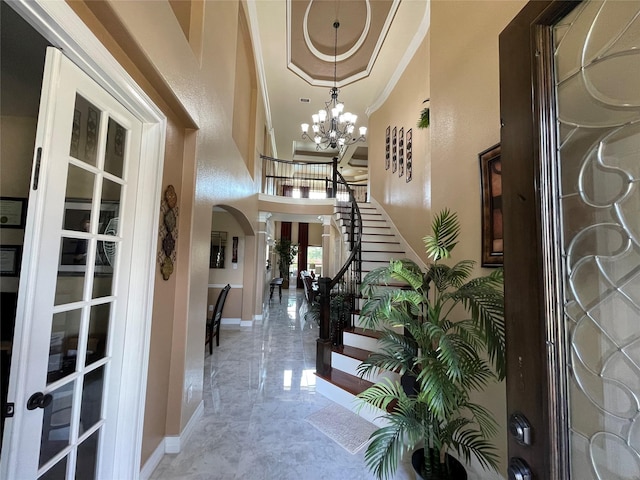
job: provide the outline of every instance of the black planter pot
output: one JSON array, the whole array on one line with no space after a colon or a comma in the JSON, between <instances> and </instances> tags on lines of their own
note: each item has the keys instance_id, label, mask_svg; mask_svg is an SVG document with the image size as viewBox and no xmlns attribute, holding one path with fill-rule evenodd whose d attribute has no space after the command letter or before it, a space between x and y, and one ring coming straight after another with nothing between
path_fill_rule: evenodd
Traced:
<instances>
[{"instance_id":1,"label":"black planter pot","mask_svg":"<svg viewBox=\"0 0 640 480\"><path fill-rule=\"evenodd\" d=\"M412 465L416 474L417 479L422 480L467 480L467 474L463 465L456 459L448 454L446 454L446 461L447 467L444 472L426 477L422 477L422 469L424 461L424 449L422 448L414 451L412 455ZM438 461L438 453L431 449L430 450L430 454L434 461Z\"/></svg>"}]
</instances>

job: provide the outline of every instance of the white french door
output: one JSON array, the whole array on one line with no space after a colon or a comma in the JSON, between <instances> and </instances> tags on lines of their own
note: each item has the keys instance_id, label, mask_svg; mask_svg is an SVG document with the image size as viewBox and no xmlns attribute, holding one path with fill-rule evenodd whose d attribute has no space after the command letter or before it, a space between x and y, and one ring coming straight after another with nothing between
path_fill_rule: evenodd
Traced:
<instances>
[{"instance_id":1,"label":"white french door","mask_svg":"<svg viewBox=\"0 0 640 480\"><path fill-rule=\"evenodd\" d=\"M16 331L9 397L14 400L14 417L8 420L3 449L3 472L10 478L75 479L111 478L116 454L116 421L122 407L119 403L122 376L133 239L133 232L143 125L130 112L56 49L48 48L36 138L36 146L25 241L17 318L21 325Z\"/></svg>"}]
</instances>

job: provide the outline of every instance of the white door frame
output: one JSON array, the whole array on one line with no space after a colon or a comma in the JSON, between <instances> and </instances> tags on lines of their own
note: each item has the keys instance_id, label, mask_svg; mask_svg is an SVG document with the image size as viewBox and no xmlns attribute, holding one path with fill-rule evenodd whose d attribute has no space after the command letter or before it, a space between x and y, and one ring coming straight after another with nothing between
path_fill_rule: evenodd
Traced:
<instances>
[{"instance_id":1,"label":"white door frame","mask_svg":"<svg viewBox=\"0 0 640 480\"><path fill-rule=\"evenodd\" d=\"M136 227L133 238L134 251L130 279L132 285L143 285L140 295L131 296L127 309L127 318L136 318L136 322L127 322L125 340L123 364L131 367L121 372L122 384L118 398L110 399L118 404L119 415L115 420L118 434L113 471L114 478L139 478L140 465L154 286L155 268L166 124L166 117L64 1L38 0L15 0L9 4L16 10L40 33L143 122L143 133L136 210ZM24 335L32 329L32 318L25 314L26 299L21 298L18 305L18 313L23 312L21 322L16 322L15 337L21 344L14 343L11 384L23 376L28 356L28 339ZM12 465L16 455L11 455L13 430L19 431L20 415L6 419L3 452L3 463L0 467L0 472L15 471L16 465ZM37 267L26 250L21 285L32 280L31 275ZM14 397L9 399L22 409L29 393L14 387ZM38 227L31 229L34 238L43 233Z\"/></svg>"}]
</instances>

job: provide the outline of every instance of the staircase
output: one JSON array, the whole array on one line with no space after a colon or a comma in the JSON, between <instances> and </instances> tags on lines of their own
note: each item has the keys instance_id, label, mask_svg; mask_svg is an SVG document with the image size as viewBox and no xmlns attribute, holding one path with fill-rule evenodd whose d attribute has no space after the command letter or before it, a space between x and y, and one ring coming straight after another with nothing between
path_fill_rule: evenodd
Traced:
<instances>
[{"instance_id":1,"label":"staircase","mask_svg":"<svg viewBox=\"0 0 640 480\"><path fill-rule=\"evenodd\" d=\"M366 330L361 327L358 313L364 299L357 298L356 312L352 313L353 326L343 332L343 345L334 347L331 353L331 371L325 376L317 375L317 391L337 403L353 411L361 403L354 397L384 377L399 381L399 376L392 372L379 372L374 376L365 380L357 376L357 366L378 348L377 341L380 335L378 331ZM363 277L370 271L388 264L391 259L401 259L407 256L399 241L382 215L371 203L358 203L362 218L361 268ZM348 232L350 219L348 213L337 206L335 212L345 238L345 243L349 243ZM357 412L364 418L382 427L382 422L376 419L383 413L368 405Z\"/></svg>"}]
</instances>

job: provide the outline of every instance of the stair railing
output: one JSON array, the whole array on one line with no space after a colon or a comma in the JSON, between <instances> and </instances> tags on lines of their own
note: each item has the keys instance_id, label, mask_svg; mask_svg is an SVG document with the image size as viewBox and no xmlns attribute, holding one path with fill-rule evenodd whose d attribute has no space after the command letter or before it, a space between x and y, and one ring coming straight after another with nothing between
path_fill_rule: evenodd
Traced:
<instances>
[{"instance_id":1,"label":"stair railing","mask_svg":"<svg viewBox=\"0 0 640 480\"><path fill-rule=\"evenodd\" d=\"M362 235L362 218L354 192L336 168L336 208L338 216L338 224L346 227L346 231L350 253L344 265L332 279L328 277L322 277L318 280L319 290L320 316L320 329L317 341L316 374L327 376L331 370L331 354L333 345L342 345L342 339L344 330L353 326L352 321L360 288L362 273L361 241Z\"/></svg>"}]
</instances>

